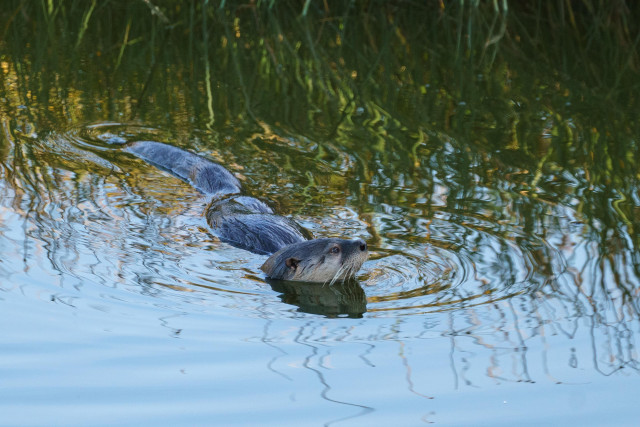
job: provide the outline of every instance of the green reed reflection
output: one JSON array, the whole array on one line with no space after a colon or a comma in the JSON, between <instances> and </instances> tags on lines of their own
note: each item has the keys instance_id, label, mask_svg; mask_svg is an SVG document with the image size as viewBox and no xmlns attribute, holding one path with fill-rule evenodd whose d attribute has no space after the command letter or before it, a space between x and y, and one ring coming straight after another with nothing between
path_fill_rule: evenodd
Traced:
<instances>
[{"instance_id":1,"label":"green reed reflection","mask_svg":"<svg viewBox=\"0 0 640 427\"><path fill-rule=\"evenodd\" d=\"M558 205L575 212L574 222L585 224L583 239L597 244L600 269L621 272L613 276L627 303L633 300L640 271L638 124L638 23L634 20L639 6L634 2L437 2L422 4L377 1L337 5L322 3L159 1L28 2L9 0L1 12L2 121L7 131L1 143L4 154L13 140L15 162L46 162L44 154L35 155L37 142L16 142L32 132L62 131L72 124L102 121L137 122L166 129L177 144L219 149L258 178L286 172L303 201L278 200L294 212L320 214L329 197L354 207L364 219L381 211L381 205L398 206L407 220L406 243L429 242L420 221L438 215L491 232L531 252L533 273L541 287L559 270L552 262L554 250L538 243L557 227ZM45 167L42 175L24 176L24 184L54 186ZM370 224L369 231L378 241L390 235ZM444 184L447 202L432 204ZM311 147L313 157L301 159L298 153ZM275 179L260 191L277 192Z\"/></svg>"},{"instance_id":2,"label":"green reed reflection","mask_svg":"<svg viewBox=\"0 0 640 427\"><path fill-rule=\"evenodd\" d=\"M319 2L175 0L5 0L0 11L0 317L5 327L0 412L15 425L67 419L78 408L92 408L78 424L137 422L173 425L218 423L277 424L291 416L291 423L369 422L365 415L407 426L431 420L462 424L496 424L519 415L532 424L575 423L578 412L591 423L620 424L637 418L633 399L640 365L637 350L640 284L639 75L640 3L633 1L408 1ZM202 216L207 202L189 185L107 143L115 137L127 140L157 140L190 149L222 164L240 178L247 194L268 201L277 213L293 217L319 237L359 237L367 240L371 255L355 281L331 286L269 282L259 269L265 258L227 245L209 234ZM572 413L565 399L568 388L589 398ZM506 393L519 398L521 408L503 404Z\"/></svg>"}]
</instances>

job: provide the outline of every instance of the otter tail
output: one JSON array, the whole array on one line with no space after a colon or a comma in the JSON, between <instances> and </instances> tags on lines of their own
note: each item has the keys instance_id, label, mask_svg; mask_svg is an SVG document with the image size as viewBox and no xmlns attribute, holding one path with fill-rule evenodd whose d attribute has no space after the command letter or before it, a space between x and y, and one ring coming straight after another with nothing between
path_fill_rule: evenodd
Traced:
<instances>
[{"instance_id":1,"label":"otter tail","mask_svg":"<svg viewBox=\"0 0 640 427\"><path fill-rule=\"evenodd\" d=\"M230 172L220 165L214 162L190 152L167 144L153 141L137 141L125 145L125 150L153 165L165 170L190 183L199 191L207 195L224 195L241 193L241 184Z\"/></svg>"}]
</instances>

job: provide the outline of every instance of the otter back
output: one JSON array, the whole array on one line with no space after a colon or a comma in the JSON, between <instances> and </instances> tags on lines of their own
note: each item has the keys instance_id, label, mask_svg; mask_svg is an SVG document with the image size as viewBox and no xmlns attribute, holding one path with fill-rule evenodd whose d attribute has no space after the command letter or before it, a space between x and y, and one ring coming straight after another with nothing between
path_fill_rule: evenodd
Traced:
<instances>
[{"instance_id":1,"label":"otter back","mask_svg":"<svg viewBox=\"0 0 640 427\"><path fill-rule=\"evenodd\" d=\"M137 141L126 146L125 150L150 163L188 182L203 194L210 196L211 200L205 212L205 217L213 233L222 240L234 246L260 254L271 254L290 244L302 242L312 238L310 233L291 219L274 214L272 209L264 202L252 197L239 195L242 189L239 181L224 167L212 161L185 150L169 145L153 141Z\"/></svg>"},{"instance_id":2,"label":"otter back","mask_svg":"<svg viewBox=\"0 0 640 427\"><path fill-rule=\"evenodd\" d=\"M179 148L169 145L153 141L137 141L127 146L125 150L158 167L167 171L188 182L201 192L207 195L221 196L227 194L236 194L241 192L240 182L228 171L224 167L205 158Z\"/></svg>"},{"instance_id":3,"label":"otter back","mask_svg":"<svg viewBox=\"0 0 640 427\"><path fill-rule=\"evenodd\" d=\"M219 200L213 199L205 213L208 224L222 240L236 246L256 253L268 255L273 253L288 245L305 241L312 238L311 234L305 229L292 220L286 217L275 215L269 207L258 199L245 196L234 196Z\"/></svg>"}]
</instances>

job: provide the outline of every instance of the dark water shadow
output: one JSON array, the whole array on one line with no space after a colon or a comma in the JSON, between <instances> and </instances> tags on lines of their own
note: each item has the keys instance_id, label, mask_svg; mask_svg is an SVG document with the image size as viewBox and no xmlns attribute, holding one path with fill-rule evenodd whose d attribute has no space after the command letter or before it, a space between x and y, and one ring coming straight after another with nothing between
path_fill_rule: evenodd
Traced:
<instances>
[{"instance_id":1,"label":"dark water shadow","mask_svg":"<svg viewBox=\"0 0 640 427\"><path fill-rule=\"evenodd\" d=\"M281 294L280 298L284 303L297 306L300 312L321 315L331 318L340 317L361 318L367 310L367 302L365 293L360 284L357 280L352 280L334 283L333 285L307 282L296 282L266 279L273 290Z\"/></svg>"}]
</instances>

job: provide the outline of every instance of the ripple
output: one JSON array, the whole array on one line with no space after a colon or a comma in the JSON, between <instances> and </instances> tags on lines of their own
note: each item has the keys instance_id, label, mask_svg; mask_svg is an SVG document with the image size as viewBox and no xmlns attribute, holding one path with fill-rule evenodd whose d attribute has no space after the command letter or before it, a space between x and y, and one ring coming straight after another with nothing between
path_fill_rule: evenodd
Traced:
<instances>
[{"instance_id":1,"label":"ripple","mask_svg":"<svg viewBox=\"0 0 640 427\"><path fill-rule=\"evenodd\" d=\"M539 289L545 282L550 274L560 274L564 269L560 254L542 239L527 235L516 225L499 224L478 216L453 215L440 211L432 219L416 218L400 213L378 215L376 222L385 234L384 248L376 248L371 260L365 264L363 280L369 303L369 312L398 312L406 314L413 314L455 309L489 303Z\"/></svg>"},{"instance_id":2,"label":"ripple","mask_svg":"<svg viewBox=\"0 0 640 427\"><path fill-rule=\"evenodd\" d=\"M121 145L127 141L144 140L149 140L166 141L172 139L172 135L168 131L140 124L130 123L106 122L100 122L72 128L67 131L67 135L75 140L77 144L90 148L109 148L115 145Z\"/></svg>"},{"instance_id":3,"label":"ripple","mask_svg":"<svg viewBox=\"0 0 640 427\"><path fill-rule=\"evenodd\" d=\"M172 140L166 131L134 124L102 123L71 129L68 133L47 135L31 148L52 156L39 155L39 175L17 174L18 187L21 179L28 190L19 204L10 200L17 215L8 218L4 230L24 230L23 236L13 236L16 248L28 240L38 255L30 255L30 267L37 262L43 274L58 276L56 299L80 303L83 297L92 301L91 306L102 306L96 299L107 298L130 302L152 297L155 304L205 312L223 308L239 316L298 316L300 311L314 314L388 316L418 314L479 305L538 290L553 277L569 277L571 247L563 242L581 241L582 228L568 225L577 219L568 208L554 205L555 215L541 218L532 231L517 217L498 217L489 204L504 203L508 212L513 199L481 187L467 209L449 208L449 198L420 197L411 208L377 202L375 211L363 217L344 195L326 206L309 193L305 213L294 216L317 235L367 238L372 252L359 277L360 282L345 295L337 288L331 291L311 286L283 287L266 282L259 268L265 258L225 245L209 233L202 214L205 204L201 196L183 181L125 155L118 155L117 147L123 140L140 139ZM282 198L296 199L296 186L281 185ZM16 273L11 266L0 265L3 278ZM438 184L438 194L447 194L446 186ZM31 172L32 163L18 167ZM324 301L325 312L315 301ZM351 294L367 299L348 299Z\"/></svg>"},{"instance_id":4,"label":"ripple","mask_svg":"<svg viewBox=\"0 0 640 427\"><path fill-rule=\"evenodd\" d=\"M375 315L384 313L411 314L454 309L465 306L484 304L539 288L540 282L536 269L537 252L551 253L548 244L524 232L520 226L491 218L491 209L477 209L471 214L460 211L450 211L445 202L434 205L437 210L429 218L396 206L381 204L382 211L373 215L373 225L380 239L377 246L372 242L372 257L365 265L360 278L367 297L367 311ZM261 258L226 246L207 234L198 236L207 226L192 221L190 231L182 233L168 231L149 234L148 218L155 220L165 214L172 219L165 224L172 231L190 215L198 216L197 210L185 208L193 199L186 198L182 216L165 210L162 206L174 204L176 191L153 190L158 184L148 180L133 185L130 190L110 199L122 199L121 206L128 205L128 233L142 233L145 237L137 244L129 238L131 247L119 250L140 252L128 255L143 260L142 266L131 262L121 269L129 279L160 295L171 293L174 298L202 305L219 304L252 307L251 302L265 297L265 284L259 271ZM368 226L352 208L341 206L329 206L320 218L296 218L317 235L330 236L368 237ZM132 139L161 139L165 137L162 131L148 127L116 123L100 123L76 130L75 134L81 144L108 148L110 144ZM499 201L496 192L487 190L478 192L478 199L473 202L476 208ZM138 218L142 221L131 221L140 209L148 212L147 203L160 201L145 222L145 215ZM164 235L172 232L176 241L169 243ZM185 185L176 181L178 187Z\"/></svg>"}]
</instances>

